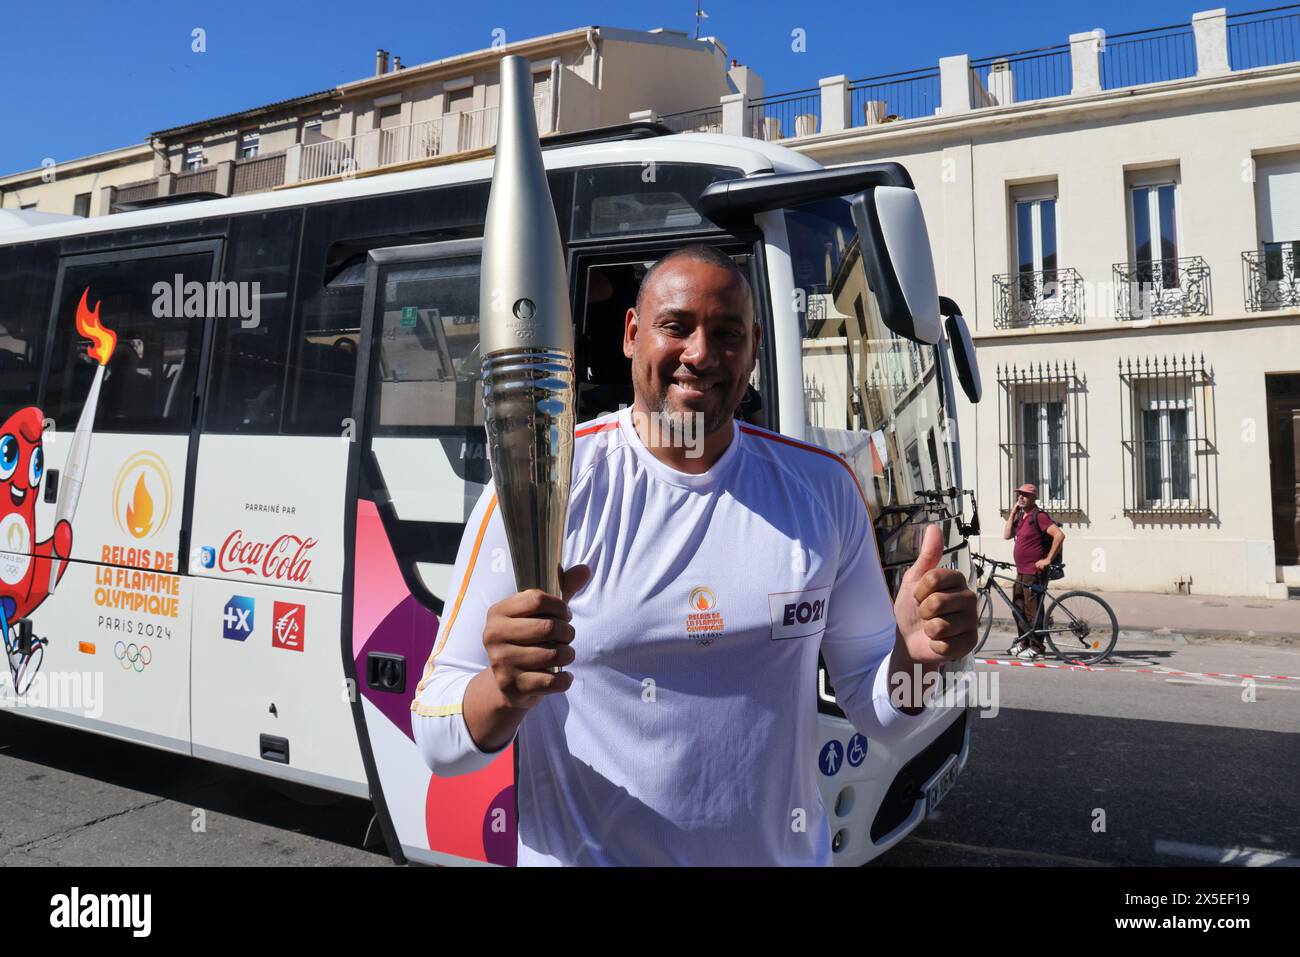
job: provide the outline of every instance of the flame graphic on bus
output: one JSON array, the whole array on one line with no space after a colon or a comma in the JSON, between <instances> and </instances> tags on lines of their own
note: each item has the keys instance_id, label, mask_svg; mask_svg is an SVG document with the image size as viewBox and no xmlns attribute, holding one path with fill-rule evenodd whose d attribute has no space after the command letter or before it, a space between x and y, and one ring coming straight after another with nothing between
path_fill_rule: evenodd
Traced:
<instances>
[{"instance_id":1,"label":"flame graphic on bus","mask_svg":"<svg viewBox=\"0 0 1300 957\"><path fill-rule=\"evenodd\" d=\"M149 533L154 510L152 498L149 494L146 486L144 474L142 472L138 477L131 500L128 504L126 510L126 523L131 534L137 538L142 538Z\"/></svg>"},{"instance_id":2,"label":"flame graphic on bus","mask_svg":"<svg viewBox=\"0 0 1300 957\"><path fill-rule=\"evenodd\" d=\"M100 301L96 302L94 309L88 308L89 287L85 288L77 309L76 318L76 328L80 335L91 340L91 345L87 346L87 353L102 366L108 363L117 341L116 333L102 325L99 318Z\"/></svg>"}]
</instances>

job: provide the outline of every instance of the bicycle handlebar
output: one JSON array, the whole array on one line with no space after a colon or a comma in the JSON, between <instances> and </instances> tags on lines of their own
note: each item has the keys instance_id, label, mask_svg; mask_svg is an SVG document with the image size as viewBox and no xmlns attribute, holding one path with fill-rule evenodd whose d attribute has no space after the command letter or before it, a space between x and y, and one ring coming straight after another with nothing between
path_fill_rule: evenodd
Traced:
<instances>
[{"instance_id":1,"label":"bicycle handlebar","mask_svg":"<svg viewBox=\"0 0 1300 957\"><path fill-rule=\"evenodd\" d=\"M982 554L971 552L971 561L989 565L995 568L1013 569L1017 568L1014 563L1004 562L996 560ZM1047 568L1063 568L1064 566L1059 562L1053 562Z\"/></svg>"}]
</instances>

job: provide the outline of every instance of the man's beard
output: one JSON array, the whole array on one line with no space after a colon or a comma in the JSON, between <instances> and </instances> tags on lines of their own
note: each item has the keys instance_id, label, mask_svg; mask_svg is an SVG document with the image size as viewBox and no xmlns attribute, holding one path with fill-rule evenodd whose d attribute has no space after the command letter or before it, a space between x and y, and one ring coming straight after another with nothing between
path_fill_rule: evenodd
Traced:
<instances>
[{"instance_id":1,"label":"man's beard","mask_svg":"<svg viewBox=\"0 0 1300 957\"><path fill-rule=\"evenodd\" d=\"M725 402L719 402L708 413L691 410L676 410L670 405L666 390L659 395L657 407L651 406L650 413L657 420L656 425L662 435L671 435L674 440L686 441L692 436L698 437L712 435L732 420L735 409L727 407ZM686 417L692 421L685 422Z\"/></svg>"}]
</instances>

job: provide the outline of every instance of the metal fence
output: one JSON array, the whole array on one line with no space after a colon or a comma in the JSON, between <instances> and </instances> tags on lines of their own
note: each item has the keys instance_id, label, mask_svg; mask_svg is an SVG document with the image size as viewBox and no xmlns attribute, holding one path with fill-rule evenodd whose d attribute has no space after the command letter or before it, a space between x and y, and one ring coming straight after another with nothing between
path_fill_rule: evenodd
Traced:
<instances>
[{"instance_id":1,"label":"metal fence","mask_svg":"<svg viewBox=\"0 0 1300 957\"><path fill-rule=\"evenodd\" d=\"M932 116L941 104L939 71L936 67L858 79L850 82L850 95L851 113L847 125L854 127Z\"/></svg>"},{"instance_id":2,"label":"metal fence","mask_svg":"<svg viewBox=\"0 0 1300 957\"><path fill-rule=\"evenodd\" d=\"M1021 368L1015 365L995 367L999 387L1000 507L1005 514L1012 506L1011 490L1028 481L1038 487L1038 504L1053 514L1073 514L1077 520L1087 512L1088 457L1086 448L1087 426L1087 382L1073 362L1037 363Z\"/></svg>"},{"instance_id":3,"label":"metal fence","mask_svg":"<svg viewBox=\"0 0 1300 957\"><path fill-rule=\"evenodd\" d=\"M1276 65L1300 60L1300 5L1290 5L1255 11L1228 15L1228 39L1230 67L1234 70Z\"/></svg>"},{"instance_id":4,"label":"metal fence","mask_svg":"<svg viewBox=\"0 0 1300 957\"><path fill-rule=\"evenodd\" d=\"M675 132L693 132L722 133L722 109L720 105L659 116L658 121Z\"/></svg>"},{"instance_id":5,"label":"metal fence","mask_svg":"<svg viewBox=\"0 0 1300 957\"><path fill-rule=\"evenodd\" d=\"M1180 79L1194 76L1198 70L1194 33L1189 25L1177 25L1113 35L1104 39L1101 50L1100 63L1101 85L1104 90Z\"/></svg>"},{"instance_id":6,"label":"metal fence","mask_svg":"<svg viewBox=\"0 0 1300 957\"><path fill-rule=\"evenodd\" d=\"M252 193L269 190L283 184L285 172L285 154L280 152L237 161L234 168L232 194Z\"/></svg>"},{"instance_id":7,"label":"metal fence","mask_svg":"<svg viewBox=\"0 0 1300 957\"><path fill-rule=\"evenodd\" d=\"M994 276L995 306L994 324L996 328L1018 328L1030 326L1080 323L1084 321L1084 287L1082 278L1077 270L1068 267L1051 270L1025 271Z\"/></svg>"},{"instance_id":8,"label":"metal fence","mask_svg":"<svg viewBox=\"0 0 1300 957\"><path fill-rule=\"evenodd\" d=\"M769 141L816 134L820 130L821 112L821 99L820 88L812 88L756 99L749 104L746 118L745 135L758 139Z\"/></svg>"},{"instance_id":9,"label":"metal fence","mask_svg":"<svg viewBox=\"0 0 1300 957\"><path fill-rule=\"evenodd\" d=\"M1121 263L1113 265L1113 276L1116 295L1116 319L1121 320L1134 320L1165 316L1209 315L1212 310L1211 269L1201 256L1191 256L1133 263Z\"/></svg>"},{"instance_id":10,"label":"metal fence","mask_svg":"<svg viewBox=\"0 0 1300 957\"><path fill-rule=\"evenodd\" d=\"M1148 516L1155 521L1167 516L1196 517L1203 521L1214 521L1218 510L1218 461L1213 368L1205 365L1204 357L1185 356L1118 360L1123 458L1124 511L1131 516Z\"/></svg>"},{"instance_id":11,"label":"metal fence","mask_svg":"<svg viewBox=\"0 0 1300 957\"><path fill-rule=\"evenodd\" d=\"M1069 44L1064 44L1042 49L989 57L972 61L971 68L979 88L984 91L986 102L975 106L1000 105L1070 95L1073 84L1071 54Z\"/></svg>"}]
</instances>

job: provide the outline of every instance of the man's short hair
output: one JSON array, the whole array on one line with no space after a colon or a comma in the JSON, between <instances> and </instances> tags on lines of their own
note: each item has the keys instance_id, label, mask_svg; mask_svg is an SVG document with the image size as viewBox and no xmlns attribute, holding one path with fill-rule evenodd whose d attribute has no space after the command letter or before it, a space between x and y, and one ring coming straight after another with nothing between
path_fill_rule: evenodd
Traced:
<instances>
[{"instance_id":1,"label":"man's short hair","mask_svg":"<svg viewBox=\"0 0 1300 957\"><path fill-rule=\"evenodd\" d=\"M653 264L643 277L638 290L635 306L639 315L641 310L644 292L650 283L653 276L664 266L676 260L687 259L706 263L727 270L735 276L752 300L752 291L745 273L730 256L713 246L702 243L696 243L671 251Z\"/></svg>"}]
</instances>

